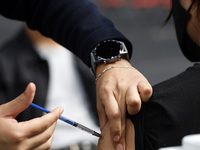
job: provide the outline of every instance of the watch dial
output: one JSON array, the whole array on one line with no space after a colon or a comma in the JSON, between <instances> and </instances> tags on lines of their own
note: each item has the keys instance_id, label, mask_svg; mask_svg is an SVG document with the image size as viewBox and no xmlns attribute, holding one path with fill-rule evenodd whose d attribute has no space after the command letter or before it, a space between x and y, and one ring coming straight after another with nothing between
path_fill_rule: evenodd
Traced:
<instances>
[{"instance_id":1,"label":"watch dial","mask_svg":"<svg viewBox=\"0 0 200 150\"><path fill-rule=\"evenodd\" d=\"M120 47L121 49L121 44L117 42L111 41L107 41L102 43L97 47L96 52L97 56L99 56L105 58L112 58L110 57L115 56L119 55Z\"/></svg>"}]
</instances>

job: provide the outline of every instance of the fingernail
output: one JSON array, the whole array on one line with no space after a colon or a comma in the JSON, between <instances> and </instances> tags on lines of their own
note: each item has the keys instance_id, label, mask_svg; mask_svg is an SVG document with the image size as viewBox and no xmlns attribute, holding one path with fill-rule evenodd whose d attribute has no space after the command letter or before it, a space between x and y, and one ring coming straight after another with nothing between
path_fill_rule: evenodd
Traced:
<instances>
[{"instance_id":1,"label":"fingernail","mask_svg":"<svg viewBox=\"0 0 200 150\"><path fill-rule=\"evenodd\" d=\"M121 144L117 144L117 150L123 150L123 145Z\"/></svg>"},{"instance_id":2,"label":"fingernail","mask_svg":"<svg viewBox=\"0 0 200 150\"><path fill-rule=\"evenodd\" d=\"M120 136L119 135L115 135L114 138L114 142L118 142L120 140Z\"/></svg>"}]
</instances>

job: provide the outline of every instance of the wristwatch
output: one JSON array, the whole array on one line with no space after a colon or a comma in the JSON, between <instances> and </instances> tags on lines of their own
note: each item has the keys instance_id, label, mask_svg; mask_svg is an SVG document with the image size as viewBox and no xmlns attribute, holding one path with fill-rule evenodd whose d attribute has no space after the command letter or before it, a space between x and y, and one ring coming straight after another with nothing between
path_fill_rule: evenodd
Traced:
<instances>
[{"instance_id":1,"label":"wristwatch","mask_svg":"<svg viewBox=\"0 0 200 150\"><path fill-rule=\"evenodd\" d=\"M94 75L96 76L96 69L97 65L104 63L106 64L108 63L112 63L117 61L121 59L121 58L125 58L125 59L129 60L129 56L128 51L124 43L120 41L114 40L106 40L97 45L91 53L91 69Z\"/></svg>"}]
</instances>

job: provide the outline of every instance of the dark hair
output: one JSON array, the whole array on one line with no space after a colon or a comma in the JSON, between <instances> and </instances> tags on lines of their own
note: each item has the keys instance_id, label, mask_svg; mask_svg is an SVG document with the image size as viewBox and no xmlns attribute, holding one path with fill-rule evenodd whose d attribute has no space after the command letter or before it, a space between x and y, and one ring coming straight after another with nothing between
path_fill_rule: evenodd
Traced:
<instances>
[{"instance_id":1,"label":"dark hair","mask_svg":"<svg viewBox=\"0 0 200 150\"><path fill-rule=\"evenodd\" d=\"M198 0L197 3L197 15L200 16L200 0Z\"/></svg>"},{"instance_id":2,"label":"dark hair","mask_svg":"<svg viewBox=\"0 0 200 150\"><path fill-rule=\"evenodd\" d=\"M196 16L199 20L200 18L200 0L192 0L194 1L194 5L197 5L197 16ZM167 24L167 23L171 17L173 13L172 8L171 9L168 15L163 24L163 26Z\"/></svg>"}]
</instances>

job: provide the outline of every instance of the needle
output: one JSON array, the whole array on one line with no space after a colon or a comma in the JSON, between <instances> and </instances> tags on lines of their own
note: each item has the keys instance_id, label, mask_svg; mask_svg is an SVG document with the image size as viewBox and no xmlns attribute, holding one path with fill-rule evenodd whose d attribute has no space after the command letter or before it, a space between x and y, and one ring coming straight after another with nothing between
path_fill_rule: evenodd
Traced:
<instances>
[{"instance_id":1,"label":"needle","mask_svg":"<svg viewBox=\"0 0 200 150\"><path fill-rule=\"evenodd\" d=\"M86 132L88 132L88 133L98 137L102 138L102 135L91 129L85 126L73 121L66 118L62 116L61 115L59 119L75 127L77 127ZM47 113L52 113L50 111L44 108L33 103L32 103L29 105L40 110Z\"/></svg>"}]
</instances>

